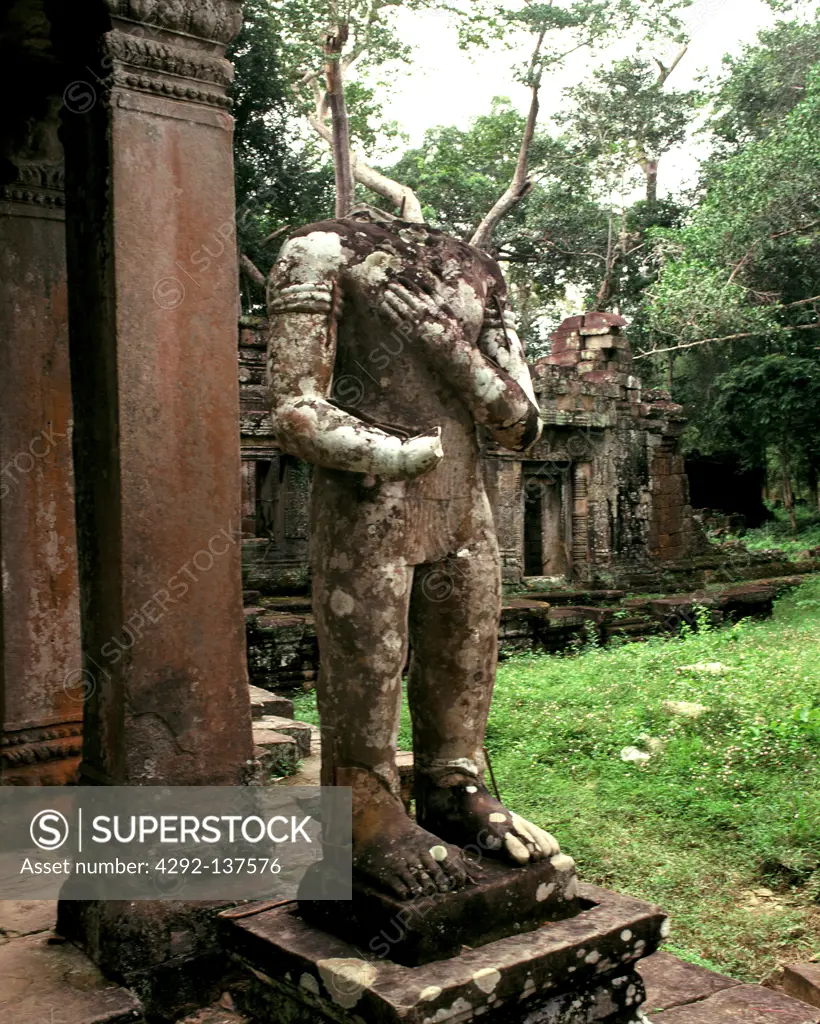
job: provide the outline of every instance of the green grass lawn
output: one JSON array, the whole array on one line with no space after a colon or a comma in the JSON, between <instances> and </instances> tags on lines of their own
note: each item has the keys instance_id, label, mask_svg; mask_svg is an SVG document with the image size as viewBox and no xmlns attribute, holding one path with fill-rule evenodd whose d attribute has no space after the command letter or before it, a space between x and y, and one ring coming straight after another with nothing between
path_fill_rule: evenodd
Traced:
<instances>
[{"instance_id":1,"label":"green grass lawn","mask_svg":"<svg viewBox=\"0 0 820 1024\"><path fill-rule=\"evenodd\" d=\"M662 904L673 920L669 951L746 981L760 981L781 961L806 961L820 956L820 578L814 577L776 604L775 618L665 639L586 651L573 656L521 656L500 665L487 742L502 798L509 806L555 833L564 850L576 858L583 879ZM652 754L645 762L626 762L620 756L627 746ZM298 700L297 716L315 717L311 695ZM399 744L410 749L406 709ZM719 665L717 671L700 671L687 665ZM668 701L703 706L695 708L669 708Z\"/></svg>"}]
</instances>

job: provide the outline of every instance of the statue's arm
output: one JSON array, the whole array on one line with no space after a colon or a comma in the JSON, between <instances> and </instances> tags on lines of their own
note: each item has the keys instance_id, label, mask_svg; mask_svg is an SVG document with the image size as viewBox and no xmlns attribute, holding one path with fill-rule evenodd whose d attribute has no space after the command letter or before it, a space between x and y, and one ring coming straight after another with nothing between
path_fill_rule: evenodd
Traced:
<instances>
[{"instance_id":1,"label":"statue's arm","mask_svg":"<svg viewBox=\"0 0 820 1024\"><path fill-rule=\"evenodd\" d=\"M321 231L287 241L268 281L269 334L268 339L268 376L271 413L276 439L284 451L322 467L395 479L409 479L431 470L442 458L440 428L415 437L400 437L364 422L328 400L332 387L336 345L336 318L338 310L337 277L344 256L338 234Z\"/></svg>"},{"instance_id":2,"label":"statue's arm","mask_svg":"<svg viewBox=\"0 0 820 1024\"><path fill-rule=\"evenodd\" d=\"M485 319L477 347L469 342L458 319L432 297L407 281L393 281L386 287L382 307L385 315L404 330L410 330L424 346L431 364L450 384L470 410L476 423L486 426L495 440L508 449L521 451L529 447L539 436L541 429L539 411L521 343L511 326L507 327L502 320L500 309L493 318L493 308Z\"/></svg>"},{"instance_id":3,"label":"statue's arm","mask_svg":"<svg viewBox=\"0 0 820 1024\"><path fill-rule=\"evenodd\" d=\"M495 440L504 446L516 450L524 450L538 439L543 426L529 368L526 359L523 345L517 333L514 317L506 302L506 296L488 303L478 343L479 351L513 381L525 398L527 410L523 418L529 424L529 431L521 438L522 444L513 443L518 435L507 437L494 433Z\"/></svg>"}]
</instances>

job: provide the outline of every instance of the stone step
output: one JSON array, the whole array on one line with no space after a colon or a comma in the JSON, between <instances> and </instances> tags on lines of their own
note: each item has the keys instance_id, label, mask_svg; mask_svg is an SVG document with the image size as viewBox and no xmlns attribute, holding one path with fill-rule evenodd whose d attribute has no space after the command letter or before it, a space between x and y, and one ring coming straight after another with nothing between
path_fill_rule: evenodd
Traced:
<instances>
[{"instance_id":1,"label":"stone step","mask_svg":"<svg viewBox=\"0 0 820 1024\"><path fill-rule=\"evenodd\" d=\"M9 940L0 944L0 1021L10 1024L145 1024L141 1004L133 993L108 981L79 949L67 942L55 943L50 933L39 933Z\"/></svg>"},{"instance_id":2,"label":"stone step","mask_svg":"<svg viewBox=\"0 0 820 1024\"><path fill-rule=\"evenodd\" d=\"M288 775L294 771L300 759L299 750L295 740L290 736L271 730L257 730L258 723L254 723L254 757L259 764L262 780L266 781L272 776Z\"/></svg>"},{"instance_id":3,"label":"stone step","mask_svg":"<svg viewBox=\"0 0 820 1024\"><path fill-rule=\"evenodd\" d=\"M254 742L260 745L266 745L258 737L267 737L270 733L283 734L290 737L295 741L300 757L310 757L312 728L309 724L276 715L265 714L253 723L253 734Z\"/></svg>"},{"instance_id":4,"label":"stone step","mask_svg":"<svg viewBox=\"0 0 820 1024\"><path fill-rule=\"evenodd\" d=\"M782 988L785 993L814 1007L820 1007L820 963L813 964L785 965L783 973Z\"/></svg>"},{"instance_id":5,"label":"stone step","mask_svg":"<svg viewBox=\"0 0 820 1024\"><path fill-rule=\"evenodd\" d=\"M264 1024L377 1024L407 1024L414 1022L485 1020L497 1024L529 1021L533 1024L590 1024L634 1021L643 983L634 971L636 962L656 948L667 924L660 908L583 884L578 891L583 908L576 918L467 949L450 958L410 968L389 958L397 932L394 926L368 944L373 955L364 957L360 947L308 925L290 904L222 912L219 932L223 946L246 972L248 997L243 1006ZM431 896L417 909L433 916L429 906L450 896ZM399 935L413 909L408 903L401 909ZM492 915L485 915L484 922L492 925Z\"/></svg>"},{"instance_id":6,"label":"stone step","mask_svg":"<svg viewBox=\"0 0 820 1024\"><path fill-rule=\"evenodd\" d=\"M549 613L549 622L551 627L556 628L566 628L584 626L586 619L584 612L575 607L570 606L566 607L550 608Z\"/></svg>"},{"instance_id":7,"label":"stone step","mask_svg":"<svg viewBox=\"0 0 820 1024\"><path fill-rule=\"evenodd\" d=\"M534 589L526 594L527 600L546 601L554 605L563 605L586 604L605 605L616 604L626 595L624 590L538 590ZM536 582L538 578L528 578L528 582Z\"/></svg>"},{"instance_id":8,"label":"stone step","mask_svg":"<svg viewBox=\"0 0 820 1024\"><path fill-rule=\"evenodd\" d=\"M306 595L282 595L284 596L268 597L264 598L264 605L268 610L272 610L296 612L310 612L312 608L312 604L310 596Z\"/></svg>"},{"instance_id":9,"label":"stone step","mask_svg":"<svg viewBox=\"0 0 820 1024\"><path fill-rule=\"evenodd\" d=\"M786 995L757 985L738 985L726 988L704 999L658 1012L650 1011L649 1020L655 1024L774 1024L820 1024L820 1010Z\"/></svg>"},{"instance_id":10,"label":"stone step","mask_svg":"<svg viewBox=\"0 0 820 1024\"><path fill-rule=\"evenodd\" d=\"M249 687L252 716L254 720L259 719L266 715L275 715L279 717L292 720L294 716L293 702L287 698L257 686L250 683Z\"/></svg>"},{"instance_id":11,"label":"stone step","mask_svg":"<svg viewBox=\"0 0 820 1024\"><path fill-rule=\"evenodd\" d=\"M725 976L686 962L661 950L640 962L638 968L646 987L646 999L642 1009L647 1016L654 1017L674 1007L702 1001L724 989L735 987L742 983Z\"/></svg>"},{"instance_id":12,"label":"stone step","mask_svg":"<svg viewBox=\"0 0 820 1024\"><path fill-rule=\"evenodd\" d=\"M0 900L0 937L10 938L42 932L49 932L54 928L57 916L57 900Z\"/></svg>"}]
</instances>

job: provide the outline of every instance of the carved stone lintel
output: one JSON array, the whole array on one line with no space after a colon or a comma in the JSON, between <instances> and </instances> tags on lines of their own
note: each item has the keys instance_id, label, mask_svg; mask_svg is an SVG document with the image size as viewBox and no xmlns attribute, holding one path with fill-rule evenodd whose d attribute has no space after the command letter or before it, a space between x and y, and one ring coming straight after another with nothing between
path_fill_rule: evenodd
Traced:
<instances>
[{"instance_id":1,"label":"carved stone lintel","mask_svg":"<svg viewBox=\"0 0 820 1024\"><path fill-rule=\"evenodd\" d=\"M0 749L0 778L3 784L29 784L33 781L42 785L61 784L75 781L82 750L82 722L63 723L29 728L18 731L5 731Z\"/></svg>"},{"instance_id":2,"label":"carved stone lintel","mask_svg":"<svg viewBox=\"0 0 820 1024\"><path fill-rule=\"evenodd\" d=\"M166 42L128 34L124 32L114 31L106 36L106 49L111 58L125 65L146 70L211 83L227 89L233 79L233 69L230 62L220 57L170 44Z\"/></svg>"},{"instance_id":3,"label":"carved stone lintel","mask_svg":"<svg viewBox=\"0 0 820 1024\"><path fill-rule=\"evenodd\" d=\"M109 70L104 83L109 88L113 86L225 109L230 109L232 102L226 91L234 78L232 64L220 56L194 49L167 39L152 39L115 29L104 37L106 55L102 64Z\"/></svg>"},{"instance_id":4,"label":"carved stone lintel","mask_svg":"<svg viewBox=\"0 0 820 1024\"><path fill-rule=\"evenodd\" d=\"M0 200L12 202L36 205L43 208L61 208L65 206L64 187L64 169L62 163L44 162L27 162L18 164L16 179L0 187Z\"/></svg>"},{"instance_id":5,"label":"carved stone lintel","mask_svg":"<svg viewBox=\"0 0 820 1024\"><path fill-rule=\"evenodd\" d=\"M170 81L166 78L134 74L118 68L112 72L111 84L137 91L146 92L199 103L229 110L232 105L231 99L222 93L212 90L199 88L179 82Z\"/></svg>"},{"instance_id":6,"label":"carved stone lintel","mask_svg":"<svg viewBox=\"0 0 820 1024\"><path fill-rule=\"evenodd\" d=\"M108 8L114 16L124 18L168 31L186 34L206 40L227 44L238 34L242 24L242 0L107 0Z\"/></svg>"}]
</instances>

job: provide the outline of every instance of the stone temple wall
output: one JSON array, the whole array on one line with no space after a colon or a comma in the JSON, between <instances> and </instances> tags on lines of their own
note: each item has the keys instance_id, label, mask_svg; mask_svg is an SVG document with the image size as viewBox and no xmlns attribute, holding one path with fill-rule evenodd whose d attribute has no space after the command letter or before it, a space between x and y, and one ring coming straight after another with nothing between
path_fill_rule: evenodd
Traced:
<instances>
[{"instance_id":1,"label":"stone temple wall","mask_svg":"<svg viewBox=\"0 0 820 1024\"><path fill-rule=\"evenodd\" d=\"M681 562L706 549L706 541L693 518L679 441L685 422L681 408L662 390L643 391L640 379L634 375L624 319L613 314L591 313L567 319L553 335L551 354L532 365L532 375L545 426L541 440L523 456L487 446L487 474L499 532L505 578L511 583L521 576L567 575L585 581L617 582L652 574L659 566Z\"/></svg>"},{"instance_id":2,"label":"stone temple wall","mask_svg":"<svg viewBox=\"0 0 820 1024\"><path fill-rule=\"evenodd\" d=\"M654 585L659 567L679 563L705 549L706 542L692 516L679 441L685 422L680 408L662 391L644 391L634 372L623 318L611 314L591 313L567 319L553 335L551 354L531 366L545 427L540 442L522 456L485 442L485 480L496 520L505 584L516 585L524 577L565 577L604 584ZM245 587L265 593L304 592L308 578L307 495L310 477L306 466L278 452L266 406L265 381L265 322L245 318L240 325L239 352Z\"/></svg>"},{"instance_id":3,"label":"stone temple wall","mask_svg":"<svg viewBox=\"0 0 820 1024\"><path fill-rule=\"evenodd\" d=\"M309 558L307 518L310 468L299 460L281 453L275 442L268 406L266 382L266 348L265 321L243 317L239 330L239 355L243 570L246 588L268 593L297 593L307 590Z\"/></svg>"}]
</instances>

